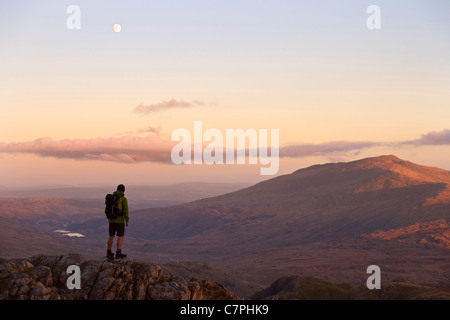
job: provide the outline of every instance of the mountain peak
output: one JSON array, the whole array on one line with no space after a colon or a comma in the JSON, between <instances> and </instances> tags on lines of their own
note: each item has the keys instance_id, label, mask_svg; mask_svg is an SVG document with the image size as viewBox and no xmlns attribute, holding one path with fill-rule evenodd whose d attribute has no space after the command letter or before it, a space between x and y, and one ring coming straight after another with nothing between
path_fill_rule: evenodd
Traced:
<instances>
[{"instance_id":1,"label":"mountain peak","mask_svg":"<svg viewBox=\"0 0 450 320\"><path fill-rule=\"evenodd\" d=\"M361 159L345 163L340 163L347 168L354 169L372 169L376 168L384 170L395 171L403 171L398 168L405 168L409 167L411 170L416 171L420 166L408 161L406 161L394 155L380 155L382 156L370 157Z\"/></svg>"},{"instance_id":2,"label":"mountain peak","mask_svg":"<svg viewBox=\"0 0 450 320\"><path fill-rule=\"evenodd\" d=\"M382 156L370 157L346 163L341 163L337 164L342 171L349 172L357 172L362 175L366 175L367 179L365 181L361 180L362 185L357 188L355 192L373 191L402 188L428 184L441 184L444 186L450 186L450 172L439 168L421 165L401 159L394 155L380 155Z\"/></svg>"},{"instance_id":3,"label":"mountain peak","mask_svg":"<svg viewBox=\"0 0 450 320\"><path fill-rule=\"evenodd\" d=\"M320 173L327 176L336 174L338 172L359 172L368 178L365 183L370 183L375 179L389 179L396 185L400 186L415 185L423 183L441 183L450 184L450 172L439 168L427 166L419 165L409 161L404 160L394 155L382 155L378 156L365 158L348 162L329 163L318 165L314 165L310 167L297 170L293 173L295 176L316 175ZM385 187L391 188L390 183Z\"/></svg>"},{"instance_id":4,"label":"mountain peak","mask_svg":"<svg viewBox=\"0 0 450 320\"><path fill-rule=\"evenodd\" d=\"M370 157L347 162L341 162L329 163L313 165L309 167L296 170L294 173L304 172L310 169L314 169L330 167L339 168L352 168L357 169L378 167L379 168L386 168L390 167L395 164L400 165L404 165L410 163L409 161L405 161L394 155L381 155L379 156Z\"/></svg>"},{"instance_id":5,"label":"mountain peak","mask_svg":"<svg viewBox=\"0 0 450 320\"><path fill-rule=\"evenodd\" d=\"M359 160L356 161L369 161L386 162L404 162L404 160L403 160L398 157L394 155L379 155L381 156L370 157Z\"/></svg>"},{"instance_id":6,"label":"mountain peak","mask_svg":"<svg viewBox=\"0 0 450 320\"><path fill-rule=\"evenodd\" d=\"M350 164L362 164L370 166L378 166L382 167L387 165L391 165L395 164L400 165L410 164L411 162L403 160L398 157L394 155L382 155L380 156L370 157L350 162L347 163Z\"/></svg>"},{"instance_id":7,"label":"mountain peak","mask_svg":"<svg viewBox=\"0 0 450 320\"><path fill-rule=\"evenodd\" d=\"M367 158L348 163L348 165L356 169L369 169L378 168L390 172L389 176L399 181L403 181L407 184L415 185L419 183L450 183L450 172L439 168L421 165L401 159L393 155L383 155L377 157Z\"/></svg>"}]
</instances>

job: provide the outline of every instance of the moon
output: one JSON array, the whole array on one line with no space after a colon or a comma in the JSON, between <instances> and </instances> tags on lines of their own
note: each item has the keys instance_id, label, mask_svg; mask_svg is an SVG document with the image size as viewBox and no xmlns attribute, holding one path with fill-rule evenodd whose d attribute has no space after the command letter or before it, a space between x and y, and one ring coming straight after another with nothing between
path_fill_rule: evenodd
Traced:
<instances>
[{"instance_id":1,"label":"moon","mask_svg":"<svg viewBox=\"0 0 450 320\"><path fill-rule=\"evenodd\" d=\"M118 33L119 32L120 32L122 28L120 24L114 24L113 28L114 32Z\"/></svg>"}]
</instances>

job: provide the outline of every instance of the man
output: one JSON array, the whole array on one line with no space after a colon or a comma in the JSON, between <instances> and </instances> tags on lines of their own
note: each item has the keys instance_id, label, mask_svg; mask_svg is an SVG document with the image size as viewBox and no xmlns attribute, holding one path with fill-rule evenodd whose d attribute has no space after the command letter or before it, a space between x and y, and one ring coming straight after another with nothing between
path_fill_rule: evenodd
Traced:
<instances>
[{"instance_id":1,"label":"man","mask_svg":"<svg viewBox=\"0 0 450 320\"><path fill-rule=\"evenodd\" d=\"M117 249L115 257L120 259L121 258L126 258L126 254L121 253L121 249L124 237L125 229L125 223L128 228L129 222L129 215L127 198L124 195L125 189L124 185L120 184L114 194L119 196L118 205L119 209L123 215L116 218L108 219L109 223L109 234L107 254L107 259L114 259L114 255L111 251L115 235L117 235Z\"/></svg>"}]
</instances>

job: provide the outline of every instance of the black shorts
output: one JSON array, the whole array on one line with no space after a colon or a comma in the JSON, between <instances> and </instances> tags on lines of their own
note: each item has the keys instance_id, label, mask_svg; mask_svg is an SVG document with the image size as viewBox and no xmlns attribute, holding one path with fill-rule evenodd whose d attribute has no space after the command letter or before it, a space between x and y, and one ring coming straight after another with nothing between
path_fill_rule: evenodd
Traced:
<instances>
[{"instance_id":1,"label":"black shorts","mask_svg":"<svg viewBox=\"0 0 450 320\"><path fill-rule=\"evenodd\" d=\"M114 236L116 233L118 237L120 237L124 236L125 230L125 224L123 223L109 223L109 236Z\"/></svg>"}]
</instances>

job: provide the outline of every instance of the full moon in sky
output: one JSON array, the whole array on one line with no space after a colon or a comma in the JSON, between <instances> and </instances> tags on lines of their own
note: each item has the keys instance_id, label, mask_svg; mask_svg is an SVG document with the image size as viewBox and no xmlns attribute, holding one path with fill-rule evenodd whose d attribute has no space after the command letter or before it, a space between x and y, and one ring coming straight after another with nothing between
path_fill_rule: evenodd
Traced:
<instances>
[{"instance_id":1,"label":"full moon in sky","mask_svg":"<svg viewBox=\"0 0 450 320\"><path fill-rule=\"evenodd\" d=\"M118 33L119 32L120 32L122 28L120 24L114 24L113 28L114 32Z\"/></svg>"}]
</instances>

